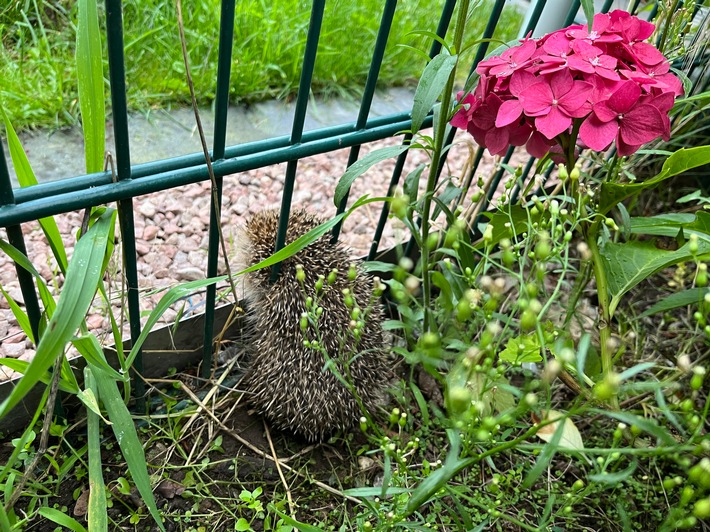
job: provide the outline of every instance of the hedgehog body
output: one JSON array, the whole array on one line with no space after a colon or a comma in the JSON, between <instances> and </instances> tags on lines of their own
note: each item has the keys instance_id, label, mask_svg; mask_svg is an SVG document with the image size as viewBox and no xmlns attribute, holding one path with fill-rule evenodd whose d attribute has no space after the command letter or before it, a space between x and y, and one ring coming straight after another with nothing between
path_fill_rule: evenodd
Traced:
<instances>
[{"instance_id":1,"label":"hedgehog body","mask_svg":"<svg viewBox=\"0 0 710 532\"><path fill-rule=\"evenodd\" d=\"M361 408L352 392L326 364L328 358L353 389L365 408L370 411L382 401L389 374L381 326L382 312L379 302L373 295L373 281L358 269L354 280L348 279L347 273L352 261L342 246L331 242L328 233L281 264L280 274L275 282L271 282L271 268L264 268L245 275L244 283L250 333L248 344L252 359L240 385L254 410L265 417L277 428L298 434L312 441L321 440L336 430L350 428L361 416ZM253 216L240 235L240 267L249 267L270 256L273 252L279 217L276 210L267 210ZM321 219L302 209L291 213L287 230L286 245L322 223ZM364 325L357 340L351 329L351 309L345 304L344 289L348 289L364 317ZM316 326L311 325L303 331L300 324L303 314L307 312L306 297L312 297L323 310ZM324 282L320 293L314 288L319 276L327 278L335 268L339 271L333 283ZM301 283L297 278L297 268L300 264L306 277ZM308 347L306 341L319 341L319 347Z\"/></svg>"}]
</instances>

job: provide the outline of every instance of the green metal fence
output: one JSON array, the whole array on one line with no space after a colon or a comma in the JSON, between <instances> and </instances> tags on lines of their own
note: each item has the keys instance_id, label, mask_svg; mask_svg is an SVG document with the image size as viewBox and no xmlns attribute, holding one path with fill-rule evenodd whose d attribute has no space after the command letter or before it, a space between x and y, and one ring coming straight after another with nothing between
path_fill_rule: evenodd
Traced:
<instances>
[{"instance_id":1,"label":"green metal fence","mask_svg":"<svg viewBox=\"0 0 710 532\"><path fill-rule=\"evenodd\" d=\"M141 332L137 264L133 211L133 197L210 179L204 155L200 153L137 165L132 164L128 130L128 118L121 0L106 0L106 20L110 85L115 143L116 182L110 172L71 177L22 189L13 189L0 144L0 227L5 227L11 244L26 254L21 224L44 217L78 210L111 202L118 202L124 250L131 339L135 341ZM240 172L286 162L285 182L281 204L281 221L275 244L276 251L283 246L299 161L305 157L349 147L348 166L357 161L363 144L393 136L411 127L410 113L395 114L371 119L369 114L381 65L387 60L385 49L397 7L397 0L386 0L383 5L379 30L372 43L372 59L357 118L354 122L304 133L304 126L326 0L313 0L291 135L232 146L226 146L227 109L229 104L230 70L234 29L235 0L222 0L218 68L216 87L214 140L210 156L217 183L217 192L221 202L224 179ZM37 338L41 312L32 276L18 265L17 272L28 315ZM204 340L205 368L209 369L212 351L216 289L214 285L207 291ZM205 273L208 277L216 276L219 251L217 225L220 219L218 210L212 204L208 256ZM504 9L515 9L514 3L495 0L482 39L492 36ZM447 0L443 3L436 33L444 37L450 25L457 0ZM388 213L385 203L373 238L369 255L372 259L378 252ZM391 195L399 182L407 154L406 150L398 158L387 190L381 194ZM532 14L524 31L526 35L536 27L547 0L531 1ZM580 14L580 0L571 3L564 25L571 24ZM490 44L484 41L478 48L471 70L485 57ZM429 54L432 58L440 52L441 45L434 40ZM523 168L523 180L528 176L534 162L531 158ZM471 172L475 172L484 153L479 148ZM502 167L494 179L490 199L504 172ZM600 10L606 13L612 6L612 0L605 0ZM138 395L143 394L142 381L136 378L135 389ZM631 1L630 11L637 12L641 0ZM643 15L653 19L658 5ZM142 362L138 356L134 370L142 372ZM502 159L507 164L513 153L512 147ZM707 75L703 70L704 81L698 89L703 91L707 85ZM340 231L339 225L333 230L333 238L337 239ZM347 203L346 197L337 211L342 213ZM405 135L403 143L409 142L411 135ZM447 143L454 141L452 130ZM430 116L424 127L432 125Z\"/></svg>"}]
</instances>

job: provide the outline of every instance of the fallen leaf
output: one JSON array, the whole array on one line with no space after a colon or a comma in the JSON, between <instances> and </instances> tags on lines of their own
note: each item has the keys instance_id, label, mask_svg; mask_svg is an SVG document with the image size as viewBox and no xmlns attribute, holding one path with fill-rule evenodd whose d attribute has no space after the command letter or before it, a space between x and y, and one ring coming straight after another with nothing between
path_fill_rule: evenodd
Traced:
<instances>
[{"instance_id":1,"label":"fallen leaf","mask_svg":"<svg viewBox=\"0 0 710 532\"><path fill-rule=\"evenodd\" d=\"M183 485L170 479L164 479L158 486L156 490L164 497L168 499L171 499L182 494L186 488Z\"/></svg>"},{"instance_id":2,"label":"fallen leaf","mask_svg":"<svg viewBox=\"0 0 710 532\"><path fill-rule=\"evenodd\" d=\"M548 443L551 440L558 429L561 420L564 418L564 425L562 435L559 442L559 447L574 450L583 450L584 446L580 432L576 426L569 417L565 418L563 413L555 410L549 410L544 420L556 420L540 428L536 434L541 439Z\"/></svg>"},{"instance_id":3,"label":"fallen leaf","mask_svg":"<svg viewBox=\"0 0 710 532\"><path fill-rule=\"evenodd\" d=\"M88 512L88 505L90 490L83 490L76 502L73 511L73 515L76 517L80 517L85 516Z\"/></svg>"}]
</instances>

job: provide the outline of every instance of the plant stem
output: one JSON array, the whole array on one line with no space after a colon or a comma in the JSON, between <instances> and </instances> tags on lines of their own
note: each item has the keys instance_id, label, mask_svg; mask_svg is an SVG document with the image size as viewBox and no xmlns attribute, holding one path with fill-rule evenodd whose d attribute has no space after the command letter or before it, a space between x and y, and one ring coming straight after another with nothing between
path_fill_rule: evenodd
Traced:
<instances>
[{"instance_id":1,"label":"plant stem","mask_svg":"<svg viewBox=\"0 0 710 532\"><path fill-rule=\"evenodd\" d=\"M422 212L421 270L424 314L424 331L428 332L435 328L431 311L431 285L429 263L431 251L429 247L430 218L431 208L438 171L440 163L451 104L451 97L455 80L457 68L454 68L450 74L443 93L441 107L438 117L438 122L435 126L434 145L431 164L428 176ZM463 0L459 7L454 36L454 50L459 53L463 39L463 33L469 8L470 0Z\"/></svg>"},{"instance_id":2,"label":"plant stem","mask_svg":"<svg viewBox=\"0 0 710 532\"><path fill-rule=\"evenodd\" d=\"M611 323L610 307L608 283L606 272L603 265L601 252L598 245L599 227L601 223L601 218L598 218L589 228L586 234L586 242L592 256L592 265L598 294L599 306L599 323L600 347L602 371L604 377L612 370L612 358L610 350L611 331L610 327Z\"/></svg>"}]
</instances>

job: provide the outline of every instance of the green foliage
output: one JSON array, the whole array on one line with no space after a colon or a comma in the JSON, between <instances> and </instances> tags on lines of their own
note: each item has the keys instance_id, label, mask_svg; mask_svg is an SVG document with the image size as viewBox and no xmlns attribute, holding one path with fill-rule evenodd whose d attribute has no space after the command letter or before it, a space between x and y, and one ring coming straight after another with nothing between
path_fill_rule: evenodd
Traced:
<instances>
[{"instance_id":1,"label":"green foliage","mask_svg":"<svg viewBox=\"0 0 710 532\"><path fill-rule=\"evenodd\" d=\"M77 84L73 69L76 48L75 29L79 23L78 4L74 2L38 0L34 2L14 1L0 14L0 31L3 46L0 50L0 96L5 102L9 118L16 127L57 126L76 123L79 112L76 100ZM311 4L310 0L283 0L277 3L260 0L237 1L235 19L230 96L233 102L250 102L293 95L297 90ZM128 99L130 108L141 111L189 103L178 37L174 4L156 0L142 1L123 1ZM313 84L314 94L347 96L359 93L365 82L383 6L380 0L360 0L356 2L327 2ZM413 0L398 4L379 80L382 87L415 83L425 65L420 52L427 52L431 41L413 33L416 29L434 31L444 2ZM214 98L217 63L220 0L199 0L184 12L186 37L199 105L209 105ZM516 34L522 18L514 9L505 9L496 37L506 42ZM485 3L468 27L467 40L479 38L493 2ZM99 20L103 29L103 8L99 5ZM91 75L96 75L97 69L92 66ZM473 59L470 51L465 60Z\"/></svg>"}]
</instances>

